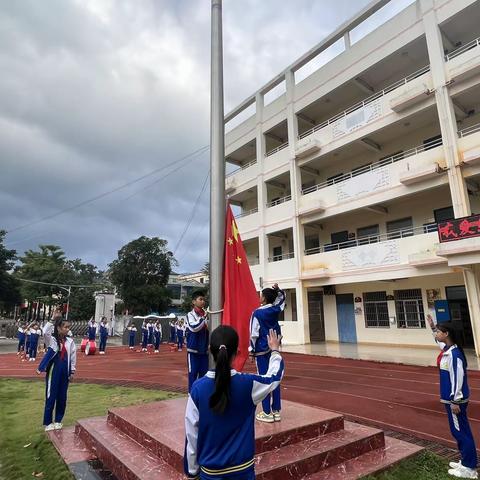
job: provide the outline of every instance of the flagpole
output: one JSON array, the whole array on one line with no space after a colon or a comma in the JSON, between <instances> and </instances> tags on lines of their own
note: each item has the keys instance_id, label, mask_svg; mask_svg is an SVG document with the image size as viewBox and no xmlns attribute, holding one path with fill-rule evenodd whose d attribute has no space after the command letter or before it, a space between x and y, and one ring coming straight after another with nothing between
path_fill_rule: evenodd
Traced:
<instances>
[{"instance_id":1,"label":"flagpole","mask_svg":"<svg viewBox=\"0 0 480 480\"><path fill-rule=\"evenodd\" d=\"M223 273L225 234L225 170L224 147L224 116L223 93L223 58L222 35L222 0L212 0L211 5L212 10L211 17L211 108L210 141L210 160L211 178L210 201L210 309L210 325L211 331L221 324L223 304Z\"/></svg>"}]
</instances>

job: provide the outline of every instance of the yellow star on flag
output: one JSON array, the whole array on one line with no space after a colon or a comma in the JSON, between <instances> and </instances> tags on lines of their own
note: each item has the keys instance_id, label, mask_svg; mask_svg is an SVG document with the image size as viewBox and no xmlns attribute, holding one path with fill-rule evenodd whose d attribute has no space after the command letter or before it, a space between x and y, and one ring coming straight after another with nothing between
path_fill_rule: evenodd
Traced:
<instances>
[{"instance_id":1,"label":"yellow star on flag","mask_svg":"<svg viewBox=\"0 0 480 480\"><path fill-rule=\"evenodd\" d=\"M240 258L238 255L236 259L235 259L238 264L241 264L242 262L241 256Z\"/></svg>"},{"instance_id":2,"label":"yellow star on flag","mask_svg":"<svg viewBox=\"0 0 480 480\"><path fill-rule=\"evenodd\" d=\"M228 240L227 241L230 246L233 245L233 241L232 238L228 238Z\"/></svg>"}]
</instances>

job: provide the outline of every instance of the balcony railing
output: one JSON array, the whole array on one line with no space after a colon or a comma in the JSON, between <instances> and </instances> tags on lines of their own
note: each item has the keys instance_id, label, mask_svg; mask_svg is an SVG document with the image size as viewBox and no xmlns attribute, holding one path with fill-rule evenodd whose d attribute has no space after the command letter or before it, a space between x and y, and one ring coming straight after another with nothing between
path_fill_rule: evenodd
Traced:
<instances>
[{"instance_id":1,"label":"balcony railing","mask_svg":"<svg viewBox=\"0 0 480 480\"><path fill-rule=\"evenodd\" d=\"M247 260L249 265L252 266L259 265L259 256L253 257L251 257L247 255Z\"/></svg>"},{"instance_id":2,"label":"balcony railing","mask_svg":"<svg viewBox=\"0 0 480 480\"><path fill-rule=\"evenodd\" d=\"M446 55L445 56L445 61L449 62L448 61L462 54L467 51L477 47L480 46L480 37L479 37L462 46L450 53Z\"/></svg>"},{"instance_id":3,"label":"balcony railing","mask_svg":"<svg viewBox=\"0 0 480 480\"><path fill-rule=\"evenodd\" d=\"M345 242L333 244L329 244L305 250L305 255L310 255L349 248L391 240L429 233L436 232L437 230L437 223L429 223L419 227L411 227L392 231L385 234L380 234L356 238Z\"/></svg>"},{"instance_id":4,"label":"balcony railing","mask_svg":"<svg viewBox=\"0 0 480 480\"><path fill-rule=\"evenodd\" d=\"M413 156L436 147L442 145L443 141L442 139L436 139L427 143L393 155L356 170L328 180L317 185L302 189L302 194L305 195L333 185L344 182L352 178L374 170L399 161L405 158Z\"/></svg>"},{"instance_id":5,"label":"balcony railing","mask_svg":"<svg viewBox=\"0 0 480 480\"><path fill-rule=\"evenodd\" d=\"M265 154L265 158L266 157L270 156L288 147L289 143L287 142L286 142L269 151Z\"/></svg>"},{"instance_id":6,"label":"balcony railing","mask_svg":"<svg viewBox=\"0 0 480 480\"><path fill-rule=\"evenodd\" d=\"M248 168L256 164L257 162L255 158L254 160L242 165L238 168L226 175L226 179L227 178L235 174L240 171Z\"/></svg>"},{"instance_id":7,"label":"balcony railing","mask_svg":"<svg viewBox=\"0 0 480 480\"><path fill-rule=\"evenodd\" d=\"M266 207L269 208L286 202L290 201L292 197L290 196L292 195L288 195L281 198L276 199L270 202L266 203Z\"/></svg>"},{"instance_id":8,"label":"balcony railing","mask_svg":"<svg viewBox=\"0 0 480 480\"><path fill-rule=\"evenodd\" d=\"M353 112L366 106L375 100L384 96L394 90L406 84L422 75L430 70L430 66L428 65L409 75L374 94L362 101L355 104L344 111L334 116L297 136L297 138L300 139L304 138L321 129L322 129Z\"/></svg>"},{"instance_id":9,"label":"balcony railing","mask_svg":"<svg viewBox=\"0 0 480 480\"><path fill-rule=\"evenodd\" d=\"M294 258L294 252L290 252L288 253L281 254L279 255L275 255L271 257L268 258L268 262L275 262L288 259Z\"/></svg>"},{"instance_id":10,"label":"balcony railing","mask_svg":"<svg viewBox=\"0 0 480 480\"><path fill-rule=\"evenodd\" d=\"M235 214L235 218L241 218L258 212L258 208L254 208L240 213L236 215Z\"/></svg>"},{"instance_id":11,"label":"balcony railing","mask_svg":"<svg viewBox=\"0 0 480 480\"><path fill-rule=\"evenodd\" d=\"M480 131L480 123L479 123L468 127L467 127L459 131L458 130L458 134L459 138L461 138Z\"/></svg>"}]
</instances>

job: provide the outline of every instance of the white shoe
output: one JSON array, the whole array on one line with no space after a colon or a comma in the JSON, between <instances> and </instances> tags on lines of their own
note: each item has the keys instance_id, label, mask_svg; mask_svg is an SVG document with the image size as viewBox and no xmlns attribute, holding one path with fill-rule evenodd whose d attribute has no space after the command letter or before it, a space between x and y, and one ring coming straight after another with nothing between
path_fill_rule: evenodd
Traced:
<instances>
[{"instance_id":1,"label":"white shoe","mask_svg":"<svg viewBox=\"0 0 480 480\"><path fill-rule=\"evenodd\" d=\"M50 424L46 426L45 425L45 429L46 433L48 431L53 431L55 429L55 425L52 423Z\"/></svg>"},{"instance_id":2,"label":"white shoe","mask_svg":"<svg viewBox=\"0 0 480 480\"><path fill-rule=\"evenodd\" d=\"M273 415L275 423L276 422L280 422L281 420L281 415L280 411L272 411L272 415Z\"/></svg>"},{"instance_id":3,"label":"white shoe","mask_svg":"<svg viewBox=\"0 0 480 480\"><path fill-rule=\"evenodd\" d=\"M159 353L159 350L155 350L155 353Z\"/></svg>"},{"instance_id":4,"label":"white shoe","mask_svg":"<svg viewBox=\"0 0 480 480\"><path fill-rule=\"evenodd\" d=\"M478 479L478 474L476 470L460 465L458 468L454 469L449 469L448 472L451 475L457 478L474 479Z\"/></svg>"},{"instance_id":5,"label":"white shoe","mask_svg":"<svg viewBox=\"0 0 480 480\"><path fill-rule=\"evenodd\" d=\"M63 424L59 422L55 422L54 424L54 428L55 430L59 430L63 428Z\"/></svg>"},{"instance_id":6,"label":"white shoe","mask_svg":"<svg viewBox=\"0 0 480 480\"><path fill-rule=\"evenodd\" d=\"M449 467L452 469L458 469L461 465L462 467L461 461L457 462L453 462L453 461L449 463Z\"/></svg>"},{"instance_id":7,"label":"white shoe","mask_svg":"<svg viewBox=\"0 0 480 480\"><path fill-rule=\"evenodd\" d=\"M274 423L275 421L274 417L272 413L268 414L262 411L256 415L256 420L266 423Z\"/></svg>"}]
</instances>

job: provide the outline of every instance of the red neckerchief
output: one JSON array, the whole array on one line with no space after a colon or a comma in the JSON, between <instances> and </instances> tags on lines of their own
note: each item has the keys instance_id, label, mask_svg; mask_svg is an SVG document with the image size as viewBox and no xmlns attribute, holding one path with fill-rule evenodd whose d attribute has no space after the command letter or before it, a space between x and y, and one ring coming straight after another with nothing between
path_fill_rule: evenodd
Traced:
<instances>
[{"instance_id":1,"label":"red neckerchief","mask_svg":"<svg viewBox=\"0 0 480 480\"><path fill-rule=\"evenodd\" d=\"M61 345L60 358L62 360L64 360L65 356L67 353L67 351L65 345L65 341L61 341Z\"/></svg>"},{"instance_id":2,"label":"red neckerchief","mask_svg":"<svg viewBox=\"0 0 480 480\"><path fill-rule=\"evenodd\" d=\"M194 307L194 310L196 314L202 317L204 317L206 314L205 310L199 307Z\"/></svg>"}]
</instances>

